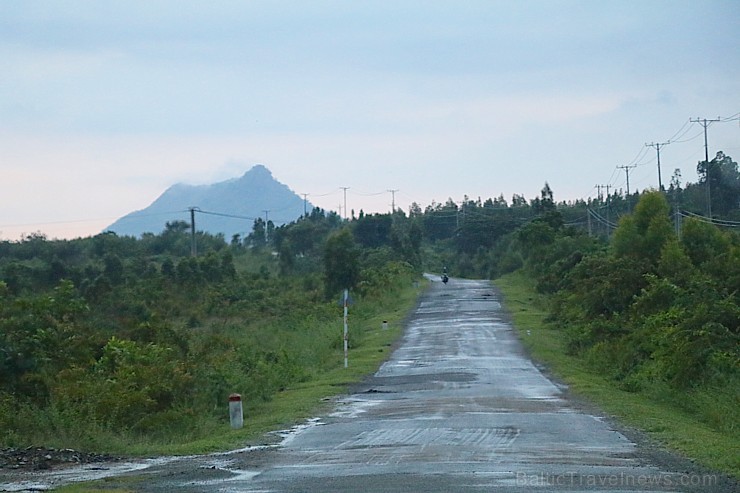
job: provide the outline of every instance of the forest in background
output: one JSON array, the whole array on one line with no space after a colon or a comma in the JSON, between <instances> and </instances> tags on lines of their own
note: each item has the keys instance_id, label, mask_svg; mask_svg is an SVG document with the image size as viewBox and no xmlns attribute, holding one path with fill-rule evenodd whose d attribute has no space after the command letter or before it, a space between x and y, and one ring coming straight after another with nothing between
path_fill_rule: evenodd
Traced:
<instances>
[{"instance_id":1,"label":"forest in background","mask_svg":"<svg viewBox=\"0 0 740 493\"><path fill-rule=\"evenodd\" d=\"M162 232L137 238L105 233L89 238L62 241L31 234L19 242L0 243L0 445L22 445L54 440L83 448L104 450L117 440L184 441L198 439L224 423L226 396L237 388L248 402L270 400L283 389L335 367L341 363L339 295L343 288L351 288L357 311L409 284L424 271L440 272L445 266L453 277L493 278L519 269L527 274L550 302L550 322L559 328L570 352L587 362L595 373L607 375L621 388L636 392L659 388L661 393L679 392L686 410L717 429L737 435L740 382L740 234L740 175L735 161L720 152L714 160L699 165L701 181L682 187L675 176L668 190L626 194L618 191L586 201L556 204L553 192L546 183L539 197L454 201L385 214L361 214L348 220L319 209L279 228L258 218L246 238L195 233L183 222L166 223Z\"/></svg>"}]
</instances>

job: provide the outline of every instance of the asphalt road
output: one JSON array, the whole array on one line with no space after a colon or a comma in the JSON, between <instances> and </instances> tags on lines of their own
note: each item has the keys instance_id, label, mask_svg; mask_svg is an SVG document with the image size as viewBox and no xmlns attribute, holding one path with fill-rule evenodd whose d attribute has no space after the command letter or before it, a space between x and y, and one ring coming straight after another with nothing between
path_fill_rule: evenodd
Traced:
<instances>
[{"instance_id":1,"label":"asphalt road","mask_svg":"<svg viewBox=\"0 0 740 493\"><path fill-rule=\"evenodd\" d=\"M223 454L163 461L138 471L140 491L229 492L433 492L630 491L717 491L711 477L664 470L605 418L590 413L567 398L567 393L542 373L524 353L502 309L498 295L488 282L453 279L446 285L435 281L410 320L401 344L379 371L351 394L339 400L334 413L313 420L287 434L279 446L249 449Z\"/></svg>"}]
</instances>

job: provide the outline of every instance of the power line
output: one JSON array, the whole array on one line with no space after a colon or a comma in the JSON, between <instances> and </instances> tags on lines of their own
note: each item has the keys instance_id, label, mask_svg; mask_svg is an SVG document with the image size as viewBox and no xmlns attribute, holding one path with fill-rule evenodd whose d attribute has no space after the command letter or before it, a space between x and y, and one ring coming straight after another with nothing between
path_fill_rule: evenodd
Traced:
<instances>
[{"instance_id":1,"label":"power line","mask_svg":"<svg viewBox=\"0 0 740 493\"><path fill-rule=\"evenodd\" d=\"M684 124L673 136L668 139L668 141L675 141L679 139L688 132L691 127L691 121L687 120ZM683 131L683 134L680 133Z\"/></svg>"},{"instance_id":2,"label":"power line","mask_svg":"<svg viewBox=\"0 0 740 493\"><path fill-rule=\"evenodd\" d=\"M691 218L698 220L705 223L710 224L717 226L732 227L740 227L740 222L734 221L724 220L713 218L706 217L689 211L680 211L680 215L684 217Z\"/></svg>"},{"instance_id":3,"label":"power line","mask_svg":"<svg viewBox=\"0 0 740 493\"><path fill-rule=\"evenodd\" d=\"M216 212L201 210L203 209L196 208L197 212L210 215L225 217L240 219L250 220L254 221L258 218L253 217L245 216L230 214Z\"/></svg>"},{"instance_id":4,"label":"power line","mask_svg":"<svg viewBox=\"0 0 740 493\"><path fill-rule=\"evenodd\" d=\"M386 190L382 191L376 192L366 192L354 191L350 193L352 194L362 196L377 196L386 193ZM345 187L341 187L339 188L343 188Z\"/></svg>"},{"instance_id":5,"label":"power line","mask_svg":"<svg viewBox=\"0 0 740 493\"><path fill-rule=\"evenodd\" d=\"M673 143L684 143L689 142L701 136L702 132L700 130L700 132L693 136L686 139L681 140L681 138L677 139L671 139L672 144ZM681 136L682 138L687 132L688 134L688 130Z\"/></svg>"},{"instance_id":6,"label":"power line","mask_svg":"<svg viewBox=\"0 0 740 493\"><path fill-rule=\"evenodd\" d=\"M606 226L607 230L607 236L611 235L610 234L610 229L616 229L617 225L611 221L607 218L605 218L592 209L589 208L588 211L589 215L600 223Z\"/></svg>"},{"instance_id":7,"label":"power line","mask_svg":"<svg viewBox=\"0 0 740 493\"><path fill-rule=\"evenodd\" d=\"M314 197L323 197L327 196L332 195L338 192L341 188L338 188L334 190L326 193L320 194L311 194L313 193L303 194L306 195Z\"/></svg>"},{"instance_id":8,"label":"power line","mask_svg":"<svg viewBox=\"0 0 740 493\"><path fill-rule=\"evenodd\" d=\"M629 164L631 165L634 164L638 164L638 160L639 162L647 151L643 146L638 153Z\"/></svg>"}]
</instances>

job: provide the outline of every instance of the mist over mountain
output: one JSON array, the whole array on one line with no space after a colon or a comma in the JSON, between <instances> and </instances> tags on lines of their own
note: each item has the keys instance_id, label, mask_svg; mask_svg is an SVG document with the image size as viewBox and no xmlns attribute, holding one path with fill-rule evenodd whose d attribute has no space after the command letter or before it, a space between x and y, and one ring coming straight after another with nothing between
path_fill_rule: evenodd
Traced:
<instances>
[{"instance_id":1,"label":"mist over mountain","mask_svg":"<svg viewBox=\"0 0 740 493\"><path fill-rule=\"evenodd\" d=\"M314 208L286 185L276 180L264 165L255 165L241 177L209 185L197 185L175 184L169 188L147 208L129 213L116 221L105 229L121 235L139 236L145 233L159 233L164 230L167 222L179 220L190 222L190 208L194 207L200 210L195 216L196 230L214 234L223 233L228 241L235 233L245 236L251 232L255 218L264 218L267 210L267 218L277 226L296 220L304 213L304 206L309 212Z\"/></svg>"}]
</instances>

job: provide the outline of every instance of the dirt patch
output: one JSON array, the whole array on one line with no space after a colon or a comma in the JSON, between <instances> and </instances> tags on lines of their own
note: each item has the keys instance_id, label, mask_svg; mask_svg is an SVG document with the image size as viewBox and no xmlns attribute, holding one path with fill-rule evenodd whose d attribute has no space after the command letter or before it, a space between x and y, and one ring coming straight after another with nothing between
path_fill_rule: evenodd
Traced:
<instances>
[{"instance_id":1,"label":"dirt patch","mask_svg":"<svg viewBox=\"0 0 740 493\"><path fill-rule=\"evenodd\" d=\"M104 454L82 452L71 449L58 449L42 447L27 447L25 448L8 448L0 449L0 471L34 471L49 470L76 465L111 462L122 460L122 458Z\"/></svg>"}]
</instances>

